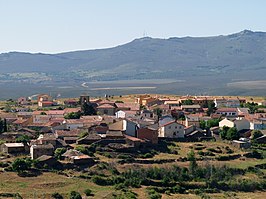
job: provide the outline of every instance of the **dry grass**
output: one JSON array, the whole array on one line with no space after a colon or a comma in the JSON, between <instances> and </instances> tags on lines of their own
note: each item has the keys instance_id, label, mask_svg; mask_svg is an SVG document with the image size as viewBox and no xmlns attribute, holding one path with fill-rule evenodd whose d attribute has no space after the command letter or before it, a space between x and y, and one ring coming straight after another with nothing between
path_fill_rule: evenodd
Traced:
<instances>
[{"instance_id":1,"label":"dry grass","mask_svg":"<svg viewBox=\"0 0 266 199\"><path fill-rule=\"evenodd\" d=\"M104 187L96 185L88 180L76 178L71 178L53 173L45 173L37 177L20 177L15 173L11 172L5 173L0 173L0 193L15 193L17 192L21 194L23 198L31 199L32 198L51 198L51 193L57 192L65 196L66 196L73 190L77 191L84 195L83 193L85 189L90 188L94 194L94 198L102 198L108 195L114 191L112 187L106 186Z\"/></svg>"}]
</instances>

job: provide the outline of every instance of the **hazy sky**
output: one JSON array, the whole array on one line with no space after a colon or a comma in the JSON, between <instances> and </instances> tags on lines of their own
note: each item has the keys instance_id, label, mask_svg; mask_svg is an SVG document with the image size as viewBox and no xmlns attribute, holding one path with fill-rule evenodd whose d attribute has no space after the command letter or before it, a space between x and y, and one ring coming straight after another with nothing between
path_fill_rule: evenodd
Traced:
<instances>
[{"instance_id":1,"label":"hazy sky","mask_svg":"<svg viewBox=\"0 0 266 199\"><path fill-rule=\"evenodd\" d=\"M87 49L105 48L119 45L144 36L145 34L150 37L163 38L189 36L203 36L227 34L238 32L245 29L257 31L266 31L266 0L0 0L0 53L12 51L55 53L60 52Z\"/></svg>"}]
</instances>

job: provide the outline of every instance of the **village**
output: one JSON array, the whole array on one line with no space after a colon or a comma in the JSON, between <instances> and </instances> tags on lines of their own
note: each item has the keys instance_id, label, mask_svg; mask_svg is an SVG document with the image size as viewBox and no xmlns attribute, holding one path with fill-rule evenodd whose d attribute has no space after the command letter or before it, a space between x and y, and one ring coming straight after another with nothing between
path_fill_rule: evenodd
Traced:
<instances>
[{"instance_id":1,"label":"village","mask_svg":"<svg viewBox=\"0 0 266 199\"><path fill-rule=\"evenodd\" d=\"M247 150L254 146L266 144L266 101L262 98L258 100L248 97L183 96L168 96L147 94L124 96L106 96L97 98L84 94L78 98L68 99L54 99L47 94L39 94L35 100L24 97L14 100L9 100L2 103L0 127L0 165L16 161L16 159L27 157L36 162L37 167L49 171L53 169L60 170L73 169L79 171L86 171L96 165L103 164L103 160L108 159L107 163L117 158L119 164L159 164L179 161L184 162L191 149L201 148L197 155L199 160L222 160L239 159L247 157L253 158L260 153L255 153ZM180 147L184 146L184 157L167 156L162 154L168 154L172 155L180 153L175 147L168 147L174 142ZM212 150L204 151L204 143L214 143ZM161 159L150 159L162 152ZM219 154L223 149L227 151L227 156ZM229 151L239 151L235 154ZM218 145L214 146L217 141Z\"/></svg>"}]
</instances>

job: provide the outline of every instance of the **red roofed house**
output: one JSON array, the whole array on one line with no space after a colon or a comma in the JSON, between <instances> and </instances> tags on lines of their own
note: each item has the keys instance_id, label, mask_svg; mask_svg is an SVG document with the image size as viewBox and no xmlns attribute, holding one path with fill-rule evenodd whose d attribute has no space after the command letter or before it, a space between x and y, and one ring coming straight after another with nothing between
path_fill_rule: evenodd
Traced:
<instances>
[{"instance_id":1,"label":"red roofed house","mask_svg":"<svg viewBox=\"0 0 266 199\"><path fill-rule=\"evenodd\" d=\"M104 115L115 115L116 109L117 108L115 104L113 105L114 104L110 104L104 103L106 104L102 104L97 107L97 110L99 114Z\"/></svg>"},{"instance_id":2,"label":"red roofed house","mask_svg":"<svg viewBox=\"0 0 266 199\"><path fill-rule=\"evenodd\" d=\"M52 101L52 97L46 94L42 94L38 96L38 106L41 107L49 107L53 105L55 103Z\"/></svg>"}]
</instances>

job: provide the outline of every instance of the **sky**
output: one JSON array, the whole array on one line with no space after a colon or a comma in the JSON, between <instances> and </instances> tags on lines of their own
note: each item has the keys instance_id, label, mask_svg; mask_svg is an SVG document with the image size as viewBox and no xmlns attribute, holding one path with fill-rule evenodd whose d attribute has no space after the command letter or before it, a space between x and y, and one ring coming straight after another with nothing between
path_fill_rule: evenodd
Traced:
<instances>
[{"instance_id":1,"label":"sky","mask_svg":"<svg viewBox=\"0 0 266 199\"><path fill-rule=\"evenodd\" d=\"M147 36L155 38L162 38L192 36L204 36L225 35L235 33L246 29L254 31L266 31L266 11L266 0L0 0L0 53L15 51L36 53L40 52L45 53L55 53L80 50L107 48L127 43L137 38Z\"/></svg>"}]
</instances>

